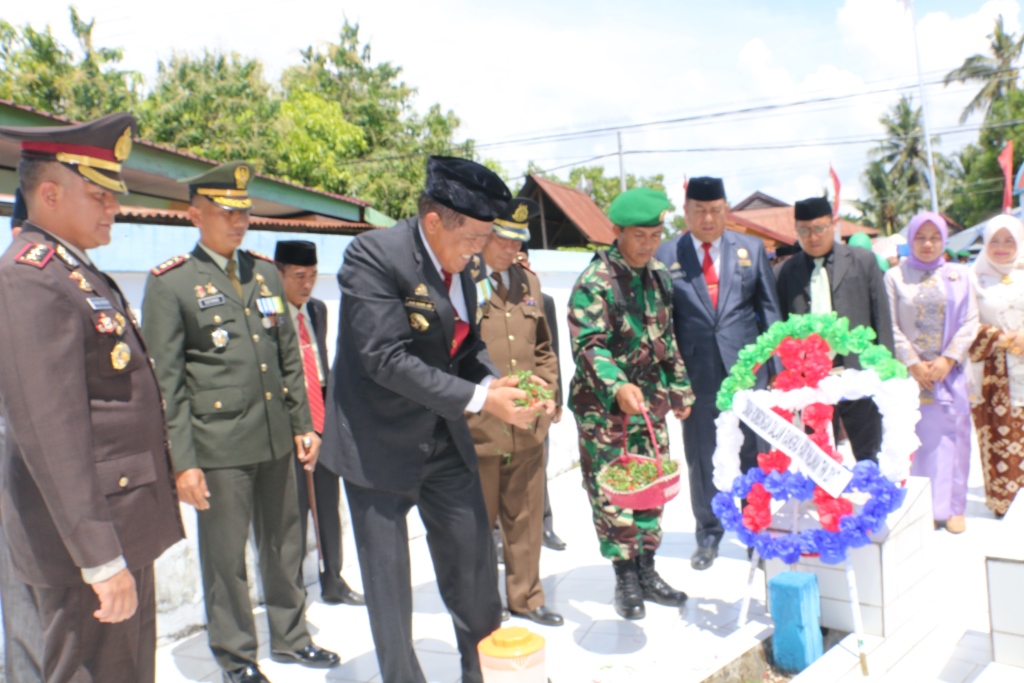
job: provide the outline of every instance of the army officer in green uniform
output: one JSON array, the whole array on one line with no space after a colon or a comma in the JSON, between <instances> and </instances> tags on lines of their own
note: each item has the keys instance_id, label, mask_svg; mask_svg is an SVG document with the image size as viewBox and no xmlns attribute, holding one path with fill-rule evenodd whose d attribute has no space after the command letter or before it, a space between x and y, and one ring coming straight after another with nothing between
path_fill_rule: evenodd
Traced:
<instances>
[{"instance_id":1,"label":"army officer in green uniform","mask_svg":"<svg viewBox=\"0 0 1024 683\"><path fill-rule=\"evenodd\" d=\"M305 391L303 367L295 331L284 303L282 283L273 260L238 248L246 234L252 201L246 190L253 168L245 162L232 162L190 179L190 219L200 230L200 241L191 254L174 257L153 269L146 286L143 308L143 332L152 346L156 372L166 404L172 455L180 498L198 510L199 548L210 646L228 681L246 683L266 682L257 665L257 639L245 572L245 548L250 522L255 530L270 630L272 659L326 669L339 663L337 655L312 645L304 617L304 591L298 579L302 544L292 457L296 454L308 469L315 467L320 441L313 429Z\"/></svg>"}]
</instances>

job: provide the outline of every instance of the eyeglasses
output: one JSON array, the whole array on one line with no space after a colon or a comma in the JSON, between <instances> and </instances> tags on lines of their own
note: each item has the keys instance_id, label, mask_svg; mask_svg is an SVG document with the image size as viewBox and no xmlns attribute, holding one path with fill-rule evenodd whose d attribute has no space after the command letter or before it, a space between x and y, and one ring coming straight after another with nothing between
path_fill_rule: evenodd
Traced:
<instances>
[{"instance_id":1,"label":"eyeglasses","mask_svg":"<svg viewBox=\"0 0 1024 683\"><path fill-rule=\"evenodd\" d=\"M824 224L805 227L798 227L796 231L799 237L809 237L812 233L817 236L823 235L826 231L832 227L831 224Z\"/></svg>"}]
</instances>

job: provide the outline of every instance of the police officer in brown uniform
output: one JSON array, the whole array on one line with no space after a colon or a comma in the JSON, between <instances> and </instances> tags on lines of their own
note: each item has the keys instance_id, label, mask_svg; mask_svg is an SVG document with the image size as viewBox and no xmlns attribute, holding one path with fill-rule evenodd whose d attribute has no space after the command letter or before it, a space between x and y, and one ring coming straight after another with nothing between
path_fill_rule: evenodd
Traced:
<instances>
[{"instance_id":1,"label":"police officer in brown uniform","mask_svg":"<svg viewBox=\"0 0 1024 683\"><path fill-rule=\"evenodd\" d=\"M527 429L512 426L489 414L469 414L467 418L479 461L479 471L490 526L500 519L503 536L508 608L511 613L543 625L556 626L563 624L562 616L546 608L539 567L543 527L545 470L544 465L544 442L551 420L539 411L537 418ZM492 361L502 374L528 370L551 385L557 381L557 360L551 345L551 334L544 314L539 278L515 260L521 244L529 239L528 220L539 212L535 201L516 197L508 202L506 210L493 221L493 234L481 256L475 257L469 271L476 282L480 333Z\"/></svg>"},{"instance_id":2,"label":"police officer in brown uniform","mask_svg":"<svg viewBox=\"0 0 1024 683\"><path fill-rule=\"evenodd\" d=\"M156 610L153 561L184 536L173 483L161 396L145 346L127 302L114 281L95 267L85 251L108 243L118 204L115 195L127 192L120 167L129 154L137 124L131 115L120 113L74 127L0 128L0 135L22 143L19 181L28 207L28 219L0 260L0 345L0 392L8 432L2 460L2 519L15 579L30 585L42 630L43 678L47 681L155 681Z\"/></svg>"}]
</instances>

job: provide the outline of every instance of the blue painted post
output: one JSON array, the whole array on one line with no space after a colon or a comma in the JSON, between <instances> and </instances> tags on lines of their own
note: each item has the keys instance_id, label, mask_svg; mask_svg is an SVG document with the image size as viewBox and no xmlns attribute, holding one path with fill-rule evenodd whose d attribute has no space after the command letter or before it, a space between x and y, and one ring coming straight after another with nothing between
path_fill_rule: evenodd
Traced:
<instances>
[{"instance_id":1,"label":"blue painted post","mask_svg":"<svg viewBox=\"0 0 1024 683\"><path fill-rule=\"evenodd\" d=\"M820 599L817 578L815 574L787 571L774 576L769 582L769 594L772 617L774 621L773 652L776 667L789 672L800 672L823 655L822 635L820 628Z\"/></svg>"}]
</instances>

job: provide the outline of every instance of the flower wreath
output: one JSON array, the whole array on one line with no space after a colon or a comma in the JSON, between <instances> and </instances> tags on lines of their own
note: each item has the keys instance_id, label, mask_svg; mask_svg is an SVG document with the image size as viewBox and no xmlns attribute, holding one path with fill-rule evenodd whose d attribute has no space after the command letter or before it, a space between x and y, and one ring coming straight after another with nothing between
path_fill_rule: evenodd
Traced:
<instances>
[{"instance_id":1,"label":"flower wreath","mask_svg":"<svg viewBox=\"0 0 1024 683\"><path fill-rule=\"evenodd\" d=\"M744 348L718 393L717 446L713 459L715 486L720 489L711 506L727 530L734 531L745 544L756 548L761 557L793 563L802 554L818 553L824 563L841 563L848 549L868 544L868 535L880 529L889 513L902 506L906 491L895 484L909 475L910 455L919 445L914 429L919 417L918 388L902 364L895 360L887 349L873 344L874 331L864 326L849 330L849 320L832 315L798 315L772 325L755 343ZM758 454L758 466L742 475L739 455L744 439L737 415L730 409L739 393L758 397L791 424L797 410L803 425L812 431L807 437L839 463L843 459L833 446L830 427L836 402L871 397L877 405L883 421L883 438L878 465L868 460L857 464L843 493L861 492L870 496L856 515L851 500L832 497L798 469L788 456L778 450ZM822 528L775 536L765 531L771 521L771 501L785 501L791 498L815 503ZM776 377L773 390L753 391L757 369L773 355L778 355L785 369ZM865 370L848 370L833 375L830 350L843 355L856 352ZM736 507L734 498L747 499L742 512Z\"/></svg>"}]
</instances>

